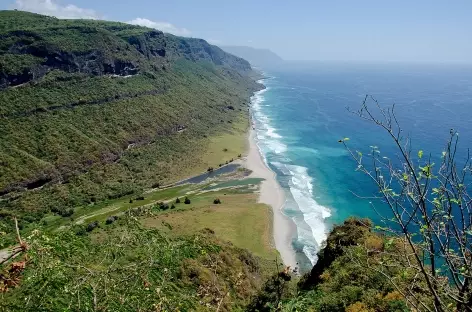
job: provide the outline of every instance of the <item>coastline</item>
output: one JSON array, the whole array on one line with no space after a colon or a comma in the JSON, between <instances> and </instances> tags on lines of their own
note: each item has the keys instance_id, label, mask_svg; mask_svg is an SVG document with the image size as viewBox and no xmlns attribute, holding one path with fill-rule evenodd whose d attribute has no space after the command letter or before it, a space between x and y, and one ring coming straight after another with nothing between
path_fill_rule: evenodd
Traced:
<instances>
[{"instance_id":1,"label":"coastline","mask_svg":"<svg viewBox=\"0 0 472 312\"><path fill-rule=\"evenodd\" d=\"M292 239L296 231L296 227L292 220L285 215L282 211L285 201L284 191L278 183L274 172L265 164L256 141L254 129L250 128L248 138L249 147L247 155L245 159L245 167L252 171L250 177L255 177L265 179L261 182L260 189L259 202L271 206L273 214L273 238L274 244L280 255L285 266L288 266L293 269L298 268L295 251L292 245Z\"/></svg>"}]
</instances>

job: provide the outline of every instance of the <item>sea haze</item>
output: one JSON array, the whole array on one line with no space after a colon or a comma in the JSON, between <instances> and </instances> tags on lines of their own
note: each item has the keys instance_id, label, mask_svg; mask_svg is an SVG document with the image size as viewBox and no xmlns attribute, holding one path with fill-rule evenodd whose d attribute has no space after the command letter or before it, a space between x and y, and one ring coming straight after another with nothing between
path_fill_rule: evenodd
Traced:
<instances>
[{"instance_id":1,"label":"sea haze","mask_svg":"<svg viewBox=\"0 0 472 312\"><path fill-rule=\"evenodd\" d=\"M297 234L293 242L302 266L308 267L316 262L316 255L332 224L341 222L349 216L354 215L378 220L368 201L358 197L374 195L376 190L366 177L355 171L356 165L338 140L347 137L353 149L369 152L369 146L378 146L381 153L393 157L397 155L391 141L377 128L348 112L346 108L358 109L367 94L372 95L384 106L395 104L397 115L405 134L411 136L413 151L423 149L425 154L440 155L448 138L451 127L460 133L460 155L465 157L465 149L472 146L472 67L455 65L376 64L296 63L277 70L263 69L268 78L262 81L268 89L256 93L252 100L253 121L256 128L258 144L267 164L276 172L278 180L285 191L287 200L284 211L297 224Z\"/></svg>"}]
</instances>

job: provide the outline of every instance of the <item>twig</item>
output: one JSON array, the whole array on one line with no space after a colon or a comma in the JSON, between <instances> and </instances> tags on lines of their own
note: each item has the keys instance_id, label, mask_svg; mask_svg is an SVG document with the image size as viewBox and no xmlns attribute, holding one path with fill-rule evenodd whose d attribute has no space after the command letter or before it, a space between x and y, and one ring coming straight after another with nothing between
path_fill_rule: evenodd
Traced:
<instances>
[{"instance_id":1,"label":"twig","mask_svg":"<svg viewBox=\"0 0 472 312\"><path fill-rule=\"evenodd\" d=\"M23 246L23 244L19 231L18 222L16 217L14 217L16 231L17 237L18 243L19 241L20 246Z\"/></svg>"},{"instance_id":2,"label":"twig","mask_svg":"<svg viewBox=\"0 0 472 312\"><path fill-rule=\"evenodd\" d=\"M228 295L230 291L228 290L225 295L221 298L217 307L216 312L219 312L221 306L223 301L227 295Z\"/></svg>"}]
</instances>

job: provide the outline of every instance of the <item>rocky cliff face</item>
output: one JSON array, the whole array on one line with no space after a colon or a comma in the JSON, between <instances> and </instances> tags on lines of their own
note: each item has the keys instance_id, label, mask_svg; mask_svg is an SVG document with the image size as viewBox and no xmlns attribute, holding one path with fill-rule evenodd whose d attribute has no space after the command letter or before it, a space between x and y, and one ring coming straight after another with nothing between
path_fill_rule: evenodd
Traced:
<instances>
[{"instance_id":1,"label":"rocky cliff face","mask_svg":"<svg viewBox=\"0 0 472 312\"><path fill-rule=\"evenodd\" d=\"M92 76L111 75L125 76L134 75L145 70L163 70L181 57L195 62L204 61L220 66L226 66L241 72L249 72L251 68L248 62L225 52L218 47L208 44L205 40L179 37L147 28L119 23L90 21L74 21L60 20L35 14L24 12L0 11L0 20L4 19L4 24L0 23L0 89L19 85L39 79L52 70L59 70L70 73L77 72ZM8 19L35 19L31 24L7 24Z\"/></svg>"}]
</instances>

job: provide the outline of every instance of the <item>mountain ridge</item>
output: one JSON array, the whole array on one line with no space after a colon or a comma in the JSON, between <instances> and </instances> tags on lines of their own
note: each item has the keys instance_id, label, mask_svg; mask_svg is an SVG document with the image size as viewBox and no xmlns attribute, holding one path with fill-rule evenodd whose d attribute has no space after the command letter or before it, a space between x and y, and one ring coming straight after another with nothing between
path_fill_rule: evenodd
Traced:
<instances>
[{"instance_id":1,"label":"mountain ridge","mask_svg":"<svg viewBox=\"0 0 472 312\"><path fill-rule=\"evenodd\" d=\"M227 52L247 60L254 66L277 66L283 64L285 61L278 55L272 51L268 49L261 49L245 46L221 46L222 49Z\"/></svg>"},{"instance_id":2,"label":"mountain ridge","mask_svg":"<svg viewBox=\"0 0 472 312\"><path fill-rule=\"evenodd\" d=\"M217 65L223 65L242 72L246 72L251 70L249 63L242 59L229 54L201 39L179 37L149 28L116 22L88 20L63 20L32 13L19 11L0 11L0 38L3 42L0 46L1 55L0 64L0 88L8 86L15 86L42 77L50 70L59 69L68 72L78 72L95 75L112 74L123 76L132 75L150 69L156 70L163 69L171 62L183 57L192 61L209 61ZM12 18L20 22L12 22Z\"/></svg>"}]
</instances>

